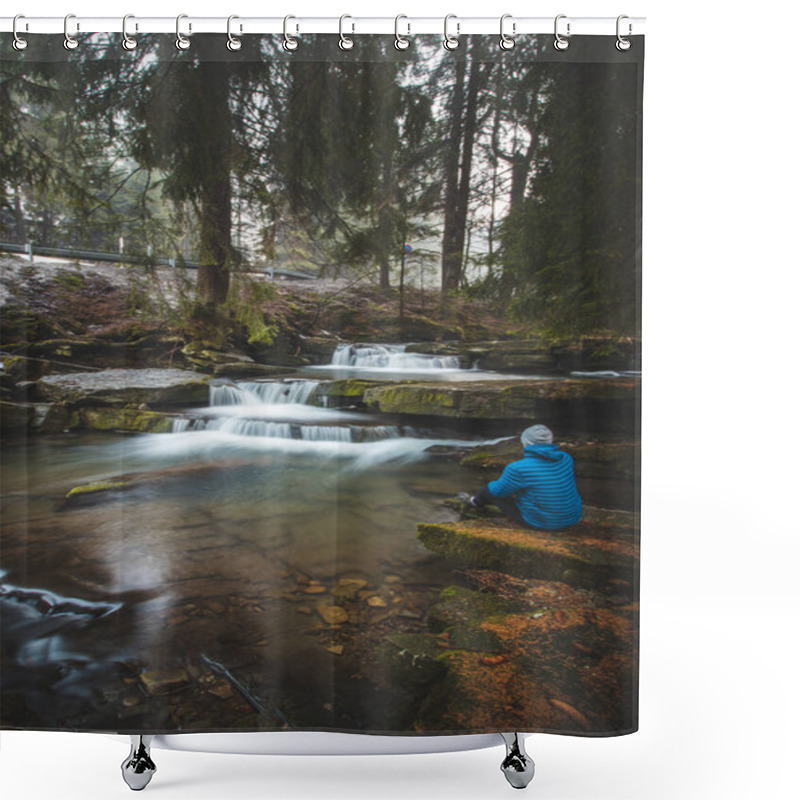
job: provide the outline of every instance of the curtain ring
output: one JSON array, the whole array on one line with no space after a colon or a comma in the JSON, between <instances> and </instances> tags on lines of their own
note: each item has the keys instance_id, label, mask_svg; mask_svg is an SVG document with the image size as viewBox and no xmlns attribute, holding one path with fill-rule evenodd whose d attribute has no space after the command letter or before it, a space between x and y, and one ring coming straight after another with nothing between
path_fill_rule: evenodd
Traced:
<instances>
[{"instance_id":1,"label":"curtain ring","mask_svg":"<svg viewBox=\"0 0 800 800\"><path fill-rule=\"evenodd\" d=\"M135 18L133 14L128 14L123 17L122 30L123 40L122 38L121 46L127 51L131 51L135 49L138 43L136 39L130 36L127 31L127 21L130 19ZM138 23L135 23L135 30L138 30Z\"/></svg>"},{"instance_id":2,"label":"curtain ring","mask_svg":"<svg viewBox=\"0 0 800 800\"><path fill-rule=\"evenodd\" d=\"M512 18L512 14L504 14L500 20L500 39L499 44L500 48L507 51L513 49L516 43L514 37L516 34L516 23L512 21L512 35L505 34L504 25L506 19Z\"/></svg>"},{"instance_id":3,"label":"curtain ring","mask_svg":"<svg viewBox=\"0 0 800 800\"><path fill-rule=\"evenodd\" d=\"M176 38L175 45L178 50L187 50L190 46L190 40L181 33L180 27L181 19L188 18L188 14L179 14L176 19ZM189 31L191 31L191 22L189 25Z\"/></svg>"},{"instance_id":4,"label":"curtain ring","mask_svg":"<svg viewBox=\"0 0 800 800\"><path fill-rule=\"evenodd\" d=\"M283 30L284 39L283 46L287 52L292 52L298 48L298 40L288 34L288 24L289 20L293 20L297 17L290 15L284 17Z\"/></svg>"},{"instance_id":5,"label":"curtain ring","mask_svg":"<svg viewBox=\"0 0 800 800\"><path fill-rule=\"evenodd\" d=\"M567 18L567 15L560 14L555 17L554 30L555 39L554 44L555 49L562 51L566 50L569 46L569 41L566 37L559 33L559 20ZM571 23L567 21L567 36L571 35Z\"/></svg>"},{"instance_id":6,"label":"curtain ring","mask_svg":"<svg viewBox=\"0 0 800 800\"><path fill-rule=\"evenodd\" d=\"M339 24L339 33L340 37L339 48L346 51L351 49L354 45L353 39L350 38L344 35L343 30L343 24L345 19L353 19L348 13L340 17ZM355 27L353 23L352 27L353 33L355 28Z\"/></svg>"},{"instance_id":7,"label":"curtain ring","mask_svg":"<svg viewBox=\"0 0 800 800\"><path fill-rule=\"evenodd\" d=\"M458 35L460 32L460 22L456 21L456 35L449 34L449 19L457 19L457 15L453 14L449 14L445 17L444 24L444 36L443 45L446 49L451 51L457 49L459 45Z\"/></svg>"},{"instance_id":8,"label":"curtain ring","mask_svg":"<svg viewBox=\"0 0 800 800\"><path fill-rule=\"evenodd\" d=\"M232 21L240 18L236 15L232 15L228 17L227 26L227 34L228 40L226 45L230 52L238 51L242 47L242 43L241 39L237 38L232 35ZM241 32L241 25L240 30Z\"/></svg>"},{"instance_id":9,"label":"curtain ring","mask_svg":"<svg viewBox=\"0 0 800 800\"><path fill-rule=\"evenodd\" d=\"M71 51L76 49L79 44L78 40L70 34L68 28L69 20L76 18L76 14L67 14L64 19L64 40L63 45L66 50Z\"/></svg>"},{"instance_id":10,"label":"curtain ring","mask_svg":"<svg viewBox=\"0 0 800 800\"><path fill-rule=\"evenodd\" d=\"M18 20L27 18L23 15L19 14L14 16L13 21L13 46L15 50L20 51L27 49L28 41L20 37L18 34L17 28ZM28 24L25 22L25 29L28 30Z\"/></svg>"},{"instance_id":11,"label":"curtain ring","mask_svg":"<svg viewBox=\"0 0 800 800\"><path fill-rule=\"evenodd\" d=\"M616 30L617 40L615 45L618 50L623 52L629 50L631 46L630 40L621 35L621 20L630 18L626 15L620 15L617 19ZM628 35L630 35L632 31L632 26L629 22L628 27Z\"/></svg>"},{"instance_id":12,"label":"curtain ring","mask_svg":"<svg viewBox=\"0 0 800 800\"><path fill-rule=\"evenodd\" d=\"M395 22L395 39L394 46L399 51L405 51L410 45L409 39L404 36L401 36L399 32L399 21L402 19L409 19L406 15L396 15ZM410 35L411 30L410 23L407 23L408 30L406 36Z\"/></svg>"}]
</instances>

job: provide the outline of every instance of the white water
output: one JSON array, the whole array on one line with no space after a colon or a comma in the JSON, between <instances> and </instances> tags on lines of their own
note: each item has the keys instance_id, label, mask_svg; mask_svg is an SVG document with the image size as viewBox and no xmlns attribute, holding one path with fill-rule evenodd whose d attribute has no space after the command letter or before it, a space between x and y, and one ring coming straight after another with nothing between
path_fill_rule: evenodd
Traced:
<instances>
[{"instance_id":1,"label":"white water","mask_svg":"<svg viewBox=\"0 0 800 800\"><path fill-rule=\"evenodd\" d=\"M339 345L333 355L330 366L352 369L382 370L396 372L451 371L460 369L460 362L458 356L440 356L418 353L409 353L405 351L406 345L353 344L355 345Z\"/></svg>"},{"instance_id":2,"label":"white water","mask_svg":"<svg viewBox=\"0 0 800 800\"><path fill-rule=\"evenodd\" d=\"M324 408L309 404L316 401L319 381L298 380L222 383L210 387L210 405L173 421L172 434L140 437L139 445L145 453L155 456L200 457L227 456L249 452L276 452L284 454L311 454L324 460L343 457L351 460L350 468L363 469L389 461L406 462L424 458L426 449L435 444L464 445L464 440L422 438L409 428L381 423L375 415Z\"/></svg>"},{"instance_id":3,"label":"white water","mask_svg":"<svg viewBox=\"0 0 800 800\"><path fill-rule=\"evenodd\" d=\"M210 406L279 404L308 404L319 386L319 381L299 380L282 382L245 382L217 384L210 387Z\"/></svg>"}]
</instances>

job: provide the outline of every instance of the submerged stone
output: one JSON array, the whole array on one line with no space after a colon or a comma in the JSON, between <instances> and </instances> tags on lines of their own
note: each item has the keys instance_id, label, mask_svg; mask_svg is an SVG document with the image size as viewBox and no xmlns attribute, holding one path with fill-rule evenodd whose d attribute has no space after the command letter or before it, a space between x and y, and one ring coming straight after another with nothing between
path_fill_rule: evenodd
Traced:
<instances>
[{"instance_id":1,"label":"submerged stone","mask_svg":"<svg viewBox=\"0 0 800 800\"><path fill-rule=\"evenodd\" d=\"M141 683L150 695L157 695L168 694L189 684L189 677L185 670L181 669L167 669L165 670L146 670L141 673L139 677Z\"/></svg>"},{"instance_id":2,"label":"submerged stone","mask_svg":"<svg viewBox=\"0 0 800 800\"><path fill-rule=\"evenodd\" d=\"M447 667L438 660L444 651L437 636L422 634L399 634L385 637L381 649L381 656L386 669L386 678L393 683L411 691L426 687L444 677Z\"/></svg>"},{"instance_id":3,"label":"submerged stone","mask_svg":"<svg viewBox=\"0 0 800 800\"><path fill-rule=\"evenodd\" d=\"M320 617L329 625L335 625L347 622L349 618L348 612L340 606L322 604L317 607L317 611Z\"/></svg>"}]
</instances>

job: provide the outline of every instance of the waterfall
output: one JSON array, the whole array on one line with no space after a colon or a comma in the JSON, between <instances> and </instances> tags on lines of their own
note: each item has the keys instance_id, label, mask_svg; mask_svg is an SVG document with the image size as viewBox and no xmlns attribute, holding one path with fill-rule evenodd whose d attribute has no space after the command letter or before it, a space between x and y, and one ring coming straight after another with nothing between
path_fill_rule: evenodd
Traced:
<instances>
[{"instance_id":1,"label":"waterfall","mask_svg":"<svg viewBox=\"0 0 800 800\"><path fill-rule=\"evenodd\" d=\"M332 357L331 366L367 369L422 371L445 370L456 370L460 368L459 356L442 356L420 353L406 353L406 345L374 344L346 344L337 346Z\"/></svg>"},{"instance_id":2,"label":"waterfall","mask_svg":"<svg viewBox=\"0 0 800 800\"><path fill-rule=\"evenodd\" d=\"M283 382L246 382L214 384L210 386L210 406L247 405L278 404L309 404L319 385L319 381L307 380L294 380Z\"/></svg>"}]
</instances>

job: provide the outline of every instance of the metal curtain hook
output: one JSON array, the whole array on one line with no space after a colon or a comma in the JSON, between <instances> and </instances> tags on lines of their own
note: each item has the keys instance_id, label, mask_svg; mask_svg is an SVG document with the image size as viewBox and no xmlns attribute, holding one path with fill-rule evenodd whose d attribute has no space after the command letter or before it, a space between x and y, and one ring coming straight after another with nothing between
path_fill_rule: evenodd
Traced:
<instances>
[{"instance_id":1,"label":"metal curtain hook","mask_svg":"<svg viewBox=\"0 0 800 800\"><path fill-rule=\"evenodd\" d=\"M615 47L620 51L626 51L630 49L631 43L629 39L622 36L621 33L621 20L630 18L626 15L621 15L617 19L616 30L617 39ZM629 22L628 27L628 35L632 34L632 26Z\"/></svg>"},{"instance_id":2,"label":"metal curtain hook","mask_svg":"<svg viewBox=\"0 0 800 800\"><path fill-rule=\"evenodd\" d=\"M405 51L410 45L409 39L404 36L401 36L399 32L399 23L401 19L408 19L406 15L397 15L395 19L395 39L394 46L399 51ZM410 35L411 31L410 23L407 22L407 32L406 36Z\"/></svg>"},{"instance_id":3,"label":"metal curtain hook","mask_svg":"<svg viewBox=\"0 0 800 800\"><path fill-rule=\"evenodd\" d=\"M242 43L241 39L234 37L232 33L232 21L240 18L236 15L232 15L228 17L227 26L227 34L228 40L226 45L230 52L238 51L242 47ZM243 27L240 24L240 33Z\"/></svg>"},{"instance_id":4,"label":"metal curtain hook","mask_svg":"<svg viewBox=\"0 0 800 800\"><path fill-rule=\"evenodd\" d=\"M123 48L128 51L132 51L136 48L138 43L136 39L128 35L127 28L127 23L129 19L135 19L134 15L128 14L123 17L122 30L123 38L121 44ZM138 32L138 23L134 23L134 29Z\"/></svg>"},{"instance_id":5,"label":"metal curtain hook","mask_svg":"<svg viewBox=\"0 0 800 800\"><path fill-rule=\"evenodd\" d=\"M76 14L67 14L64 19L64 40L63 45L66 50L70 51L76 49L79 44L78 40L69 33L68 24L69 26L69 20L76 18Z\"/></svg>"},{"instance_id":6,"label":"metal curtain hook","mask_svg":"<svg viewBox=\"0 0 800 800\"><path fill-rule=\"evenodd\" d=\"M510 35L506 34L504 28L505 20L512 18L512 14L503 14L500 20L500 38L499 45L502 50L509 50L513 49L516 43L515 41L516 31L516 23L512 21L512 34Z\"/></svg>"},{"instance_id":7,"label":"metal curtain hook","mask_svg":"<svg viewBox=\"0 0 800 800\"><path fill-rule=\"evenodd\" d=\"M180 29L180 24L182 19L188 18L188 14L179 14L176 19L176 40L175 45L178 50L187 50L190 46L190 41L187 37L183 35ZM189 23L189 30L191 33L191 23Z\"/></svg>"},{"instance_id":8,"label":"metal curtain hook","mask_svg":"<svg viewBox=\"0 0 800 800\"><path fill-rule=\"evenodd\" d=\"M460 22L456 21L456 35L449 34L449 21L452 19L457 19L457 15L453 14L449 14L445 17L444 24L444 35L443 46L448 50L454 50L458 48L459 44L458 35L460 32Z\"/></svg>"},{"instance_id":9,"label":"metal curtain hook","mask_svg":"<svg viewBox=\"0 0 800 800\"><path fill-rule=\"evenodd\" d=\"M555 48L560 51L566 50L569 46L569 40L559 33L559 20L568 18L565 14L560 14L555 17L554 30L555 39L554 46ZM567 36L569 36L571 32L571 24L567 21Z\"/></svg>"},{"instance_id":10,"label":"metal curtain hook","mask_svg":"<svg viewBox=\"0 0 800 800\"><path fill-rule=\"evenodd\" d=\"M18 20L25 19L24 15L19 14L14 16L13 21L13 46L15 50L20 51L25 50L28 45L28 40L21 38L18 34ZM28 31L28 24L25 22L25 30Z\"/></svg>"},{"instance_id":11,"label":"metal curtain hook","mask_svg":"<svg viewBox=\"0 0 800 800\"><path fill-rule=\"evenodd\" d=\"M350 38L344 35L343 30L344 19L353 19L348 13L340 17L339 24L339 33L340 37L339 46L341 50L350 50L354 45L353 39ZM352 22L352 32L355 32L355 26Z\"/></svg>"},{"instance_id":12,"label":"metal curtain hook","mask_svg":"<svg viewBox=\"0 0 800 800\"><path fill-rule=\"evenodd\" d=\"M293 20L297 17L290 15L284 17L283 30L284 39L283 46L287 52L292 52L298 48L298 40L288 34L288 24L289 20ZM297 24L294 29L298 30Z\"/></svg>"}]
</instances>

